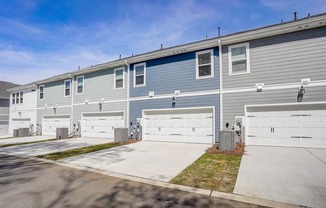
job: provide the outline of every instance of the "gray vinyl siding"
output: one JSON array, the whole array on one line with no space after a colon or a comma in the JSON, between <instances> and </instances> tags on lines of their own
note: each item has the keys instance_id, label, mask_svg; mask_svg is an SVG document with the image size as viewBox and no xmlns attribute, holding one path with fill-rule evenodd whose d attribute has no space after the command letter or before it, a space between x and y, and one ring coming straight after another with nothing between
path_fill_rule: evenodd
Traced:
<instances>
[{"instance_id":1,"label":"gray vinyl siding","mask_svg":"<svg viewBox=\"0 0 326 208\"><path fill-rule=\"evenodd\" d=\"M0 114L9 114L9 107L0 107Z\"/></svg>"},{"instance_id":2,"label":"gray vinyl siding","mask_svg":"<svg viewBox=\"0 0 326 208\"><path fill-rule=\"evenodd\" d=\"M219 95L207 95L205 96L200 96L182 97L178 97L177 100L176 105L176 109L178 108L197 107L203 107L214 106L215 108L215 139L216 143L218 141L219 123ZM130 122L136 123L136 119L142 117L142 110L151 109L164 109L171 108L172 103L170 98L165 98L167 99L155 99L135 101L130 101Z\"/></svg>"},{"instance_id":3,"label":"gray vinyl siding","mask_svg":"<svg viewBox=\"0 0 326 208\"><path fill-rule=\"evenodd\" d=\"M94 112L99 113L99 105L97 104L86 104L84 105L75 105L74 108L73 123L76 124L77 124L80 119L81 121L81 114L83 113L87 113ZM113 102L111 103L103 103L102 110L101 112L124 111L125 126L127 126L127 102Z\"/></svg>"},{"instance_id":4,"label":"gray vinyl siding","mask_svg":"<svg viewBox=\"0 0 326 208\"><path fill-rule=\"evenodd\" d=\"M0 99L0 107L9 107L10 104L9 103L10 100L8 99Z\"/></svg>"},{"instance_id":5,"label":"gray vinyl siding","mask_svg":"<svg viewBox=\"0 0 326 208\"><path fill-rule=\"evenodd\" d=\"M58 81L47 83L44 84L44 99L39 99L39 89L38 91L37 102L38 100L37 105L39 107L44 107L46 103L50 108L50 106L53 107L54 105L63 106L67 105L71 105L71 96L67 97L64 96L64 81L66 80L60 80Z\"/></svg>"},{"instance_id":6,"label":"gray vinyl siding","mask_svg":"<svg viewBox=\"0 0 326 208\"><path fill-rule=\"evenodd\" d=\"M186 92L219 89L219 53L217 48L213 49L214 59L213 61L214 65L214 78L196 79L196 52L191 52L153 60L149 60L141 63L146 63L146 86L136 87L133 86L134 78L134 74L133 65L131 65L130 74L130 97L144 96L148 96L149 91L154 91L155 95L163 94L167 94L174 93L174 91L179 90L182 92ZM210 49L205 49L204 51Z\"/></svg>"},{"instance_id":7,"label":"gray vinyl siding","mask_svg":"<svg viewBox=\"0 0 326 208\"><path fill-rule=\"evenodd\" d=\"M227 93L223 94L223 126L224 128L226 123L234 124L235 116L244 116L244 106L247 105L265 104L286 103L293 103L297 102L297 95L299 87L297 88L277 90L264 90L259 93L253 90L252 92L231 93ZM321 87L306 87L306 92L303 98L303 102L326 101L326 86Z\"/></svg>"},{"instance_id":8,"label":"gray vinyl siding","mask_svg":"<svg viewBox=\"0 0 326 208\"><path fill-rule=\"evenodd\" d=\"M77 87L76 79L78 76L75 77L74 82L74 104L81 103L85 103L85 99L87 99L91 102L99 102L103 97L105 101L114 100L127 100L127 81L128 75L127 71L126 66L123 66L118 68L124 68L124 89L114 89L115 80L114 79L114 69L108 69L90 73L84 75L84 93L80 94L76 94L76 85Z\"/></svg>"},{"instance_id":9,"label":"gray vinyl siding","mask_svg":"<svg viewBox=\"0 0 326 208\"><path fill-rule=\"evenodd\" d=\"M228 46L223 46L222 52L223 74L223 88L253 87L257 83L264 83L265 85L282 84L300 82L302 78L311 78L312 81L321 80L326 80L326 72L325 68L326 64L326 27L319 28L282 35L249 41L250 53L250 74L234 75L230 76L229 73Z\"/></svg>"}]
</instances>

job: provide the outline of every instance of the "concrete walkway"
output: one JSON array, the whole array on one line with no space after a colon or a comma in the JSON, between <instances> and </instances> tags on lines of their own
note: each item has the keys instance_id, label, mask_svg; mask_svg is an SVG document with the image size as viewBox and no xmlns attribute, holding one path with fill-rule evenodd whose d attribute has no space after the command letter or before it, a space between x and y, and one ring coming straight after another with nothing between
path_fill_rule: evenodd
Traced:
<instances>
[{"instance_id":1,"label":"concrete walkway","mask_svg":"<svg viewBox=\"0 0 326 208\"><path fill-rule=\"evenodd\" d=\"M75 138L71 139L65 139L46 142L37 143L24 145L12 146L13 147L0 148L0 153L12 154L19 155L25 155L34 156L57 152L83 147L89 146L106 143L113 142L113 139L90 138L89 138Z\"/></svg>"},{"instance_id":2,"label":"concrete walkway","mask_svg":"<svg viewBox=\"0 0 326 208\"><path fill-rule=\"evenodd\" d=\"M276 147L247 146L245 154L242 159L239 173L234 191L234 193L249 196L305 206L314 207L326 207L326 149L298 148Z\"/></svg>"},{"instance_id":3,"label":"concrete walkway","mask_svg":"<svg viewBox=\"0 0 326 208\"><path fill-rule=\"evenodd\" d=\"M135 143L118 147L77 156L68 158L61 160L63 162L81 166L89 167L102 170L107 171L144 178L161 181L169 181L188 166L201 156L211 145L203 144L172 143L162 142L149 142L143 141L141 142Z\"/></svg>"},{"instance_id":4,"label":"concrete walkway","mask_svg":"<svg viewBox=\"0 0 326 208\"><path fill-rule=\"evenodd\" d=\"M0 139L0 145L9 144L21 143L26 142L40 141L45 140L53 139L56 137L54 136L30 136L28 137L22 137L12 138Z\"/></svg>"}]
</instances>

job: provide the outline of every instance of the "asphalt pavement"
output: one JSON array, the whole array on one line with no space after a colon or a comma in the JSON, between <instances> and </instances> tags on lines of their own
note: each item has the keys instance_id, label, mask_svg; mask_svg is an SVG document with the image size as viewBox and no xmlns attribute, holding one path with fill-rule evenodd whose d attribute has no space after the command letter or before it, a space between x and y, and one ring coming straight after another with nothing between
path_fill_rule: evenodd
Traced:
<instances>
[{"instance_id":1,"label":"asphalt pavement","mask_svg":"<svg viewBox=\"0 0 326 208\"><path fill-rule=\"evenodd\" d=\"M131 181L67 167L32 159L26 159L15 156L0 154L0 208L18 208L22 207L26 208L43 207L49 208L56 207L155 207L257 207L259 206L218 198L190 193L172 189Z\"/></svg>"}]
</instances>

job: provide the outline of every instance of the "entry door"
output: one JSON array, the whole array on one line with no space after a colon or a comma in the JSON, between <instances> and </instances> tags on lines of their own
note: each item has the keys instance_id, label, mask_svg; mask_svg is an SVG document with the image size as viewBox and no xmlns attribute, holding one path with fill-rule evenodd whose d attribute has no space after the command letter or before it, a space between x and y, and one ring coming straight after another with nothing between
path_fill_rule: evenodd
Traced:
<instances>
[{"instance_id":1,"label":"entry door","mask_svg":"<svg viewBox=\"0 0 326 208\"><path fill-rule=\"evenodd\" d=\"M42 128L42 134L44 135L55 136L56 134L56 129L59 128L68 128L68 132L70 133L70 116L68 115L64 115L62 116L45 116L43 117Z\"/></svg>"},{"instance_id":2,"label":"entry door","mask_svg":"<svg viewBox=\"0 0 326 208\"><path fill-rule=\"evenodd\" d=\"M95 113L83 114L82 120L81 123L81 135L84 137L109 138L114 138L114 129L117 128L123 128L124 126L124 116L123 112L115 112L113 113Z\"/></svg>"},{"instance_id":3,"label":"entry door","mask_svg":"<svg viewBox=\"0 0 326 208\"><path fill-rule=\"evenodd\" d=\"M156 141L184 142L191 143L206 143L211 144L213 140L213 114L212 109L192 109L181 110L176 109L174 110L162 110L150 111L148 112L144 111L143 124L143 140Z\"/></svg>"}]
</instances>

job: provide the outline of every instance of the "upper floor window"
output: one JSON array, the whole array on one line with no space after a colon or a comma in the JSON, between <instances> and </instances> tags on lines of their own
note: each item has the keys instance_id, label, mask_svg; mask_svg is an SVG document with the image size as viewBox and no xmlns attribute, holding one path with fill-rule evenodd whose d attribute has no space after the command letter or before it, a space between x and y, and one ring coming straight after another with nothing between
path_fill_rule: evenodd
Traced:
<instances>
[{"instance_id":1,"label":"upper floor window","mask_svg":"<svg viewBox=\"0 0 326 208\"><path fill-rule=\"evenodd\" d=\"M64 83L64 96L70 96L71 86L71 80L69 79L70 80L65 80Z\"/></svg>"},{"instance_id":2,"label":"upper floor window","mask_svg":"<svg viewBox=\"0 0 326 208\"><path fill-rule=\"evenodd\" d=\"M120 69L116 69L114 70L115 74L114 75L115 83L114 87L115 89L120 88L124 88L124 75L123 77L124 73L123 74L124 70L123 68Z\"/></svg>"},{"instance_id":3,"label":"upper floor window","mask_svg":"<svg viewBox=\"0 0 326 208\"><path fill-rule=\"evenodd\" d=\"M204 51L198 52L196 54L196 79L207 78L215 77L214 76L214 64L213 62L214 58L213 54L213 50L208 50Z\"/></svg>"},{"instance_id":4,"label":"upper floor window","mask_svg":"<svg viewBox=\"0 0 326 208\"><path fill-rule=\"evenodd\" d=\"M39 86L39 99L41 99L41 101L44 97L44 85L40 85L42 86Z\"/></svg>"},{"instance_id":5,"label":"upper floor window","mask_svg":"<svg viewBox=\"0 0 326 208\"><path fill-rule=\"evenodd\" d=\"M241 44L230 46L228 47L229 67L229 75L233 75L240 74L250 73L249 56L249 43L243 43L245 44Z\"/></svg>"},{"instance_id":6,"label":"upper floor window","mask_svg":"<svg viewBox=\"0 0 326 208\"><path fill-rule=\"evenodd\" d=\"M20 103L23 103L23 92L20 92Z\"/></svg>"},{"instance_id":7,"label":"upper floor window","mask_svg":"<svg viewBox=\"0 0 326 208\"><path fill-rule=\"evenodd\" d=\"M138 64L134 65L134 87L143 86L147 85L146 84L146 64L144 63L140 63L142 64Z\"/></svg>"},{"instance_id":8,"label":"upper floor window","mask_svg":"<svg viewBox=\"0 0 326 208\"><path fill-rule=\"evenodd\" d=\"M13 93L12 96L12 104L16 104L23 103L23 92L16 92L18 93Z\"/></svg>"},{"instance_id":9,"label":"upper floor window","mask_svg":"<svg viewBox=\"0 0 326 208\"><path fill-rule=\"evenodd\" d=\"M84 76L79 76L76 78L77 82L77 94L82 94L84 90Z\"/></svg>"},{"instance_id":10,"label":"upper floor window","mask_svg":"<svg viewBox=\"0 0 326 208\"><path fill-rule=\"evenodd\" d=\"M12 104L15 104L15 100L16 102L15 97L16 93L13 93L12 96Z\"/></svg>"}]
</instances>

